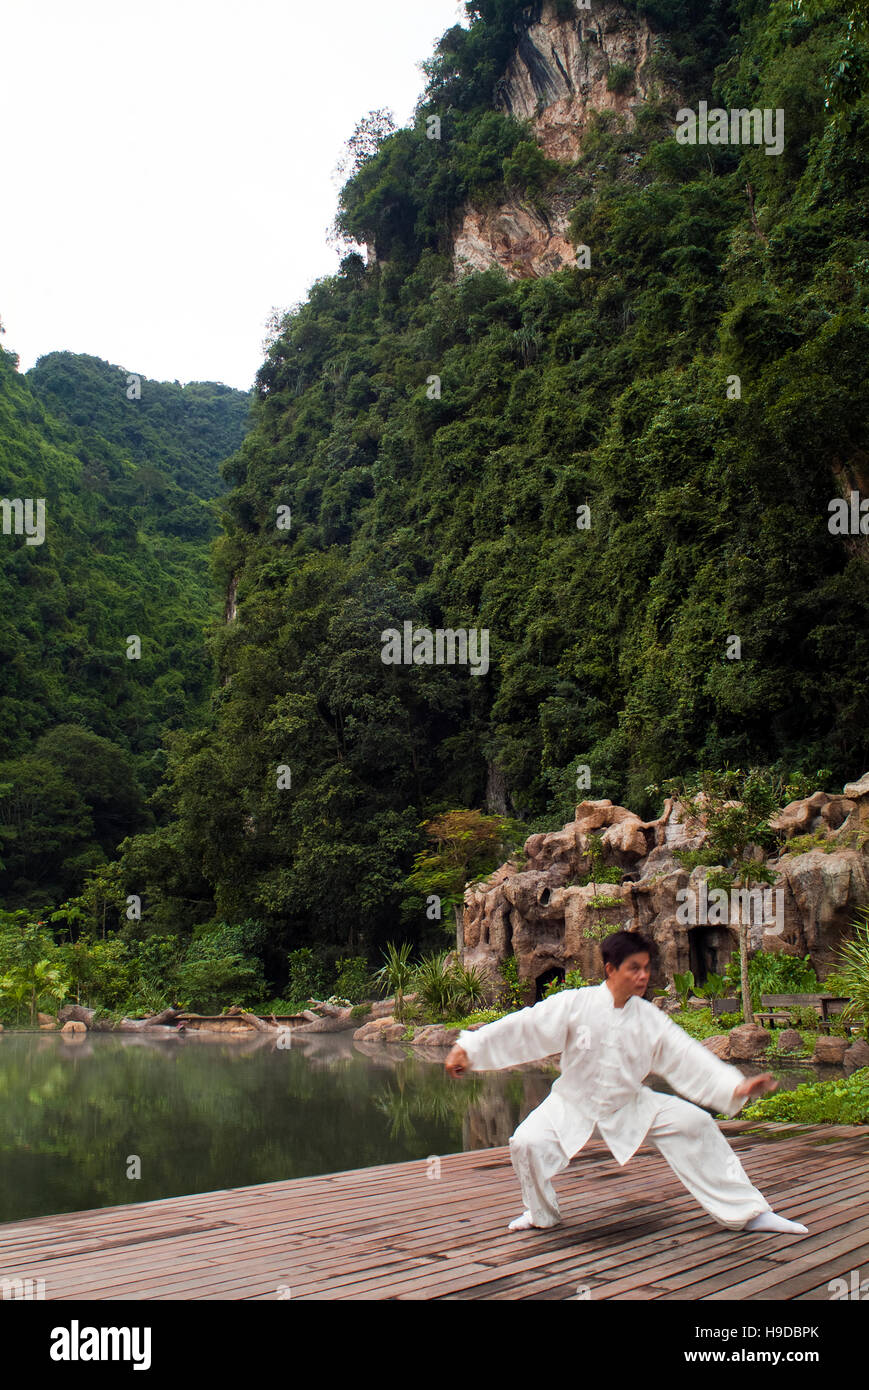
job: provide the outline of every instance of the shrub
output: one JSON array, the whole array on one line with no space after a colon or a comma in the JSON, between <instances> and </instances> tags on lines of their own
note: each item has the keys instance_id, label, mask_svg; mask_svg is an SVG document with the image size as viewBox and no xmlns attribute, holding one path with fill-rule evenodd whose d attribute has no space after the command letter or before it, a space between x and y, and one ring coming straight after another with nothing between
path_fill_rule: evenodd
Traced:
<instances>
[{"instance_id":1,"label":"shrub","mask_svg":"<svg viewBox=\"0 0 869 1390\"><path fill-rule=\"evenodd\" d=\"M675 990L683 1010L687 1009L688 998L694 991L695 982L693 972L689 971L682 974L678 973L674 975L674 984Z\"/></svg>"},{"instance_id":2,"label":"shrub","mask_svg":"<svg viewBox=\"0 0 869 1390\"><path fill-rule=\"evenodd\" d=\"M761 1009L761 994L810 993L822 992L821 986L808 954L801 958L787 955L782 952L757 951L748 960L749 987L751 994L752 1009ZM739 952L735 950L731 955L725 976L728 986L738 994L741 987ZM814 1015L816 1026L818 1016Z\"/></svg>"},{"instance_id":3,"label":"shrub","mask_svg":"<svg viewBox=\"0 0 869 1390\"><path fill-rule=\"evenodd\" d=\"M260 1004L266 993L261 961L245 947L258 937L258 925L253 923L231 925L225 922L208 925L197 930L184 958L175 973L179 1001L184 1008L204 1013L214 1013L233 1004L242 1004L251 1008Z\"/></svg>"},{"instance_id":4,"label":"shrub","mask_svg":"<svg viewBox=\"0 0 869 1390\"><path fill-rule=\"evenodd\" d=\"M499 1004L505 1009L516 1009L521 1008L524 1002L524 992L518 976L518 965L515 955L511 955L502 964L501 971L504 981L504 986L499 996Z\"/></svg>"},{"instance_id":5,"label":"shrub","mask_svg":"<svg viewBox=\"0 0 869 1390\"><path fill-rule=\"evenodd\" d=\"M834 1081L802 1085L791 1091L779 1092L762 1097L743 1108L739 1117L771 1121L848 1124L869 1124L869 1068L864 1067L853 1072L849 1077Z\"/></svg>"},{"instance_id":6,"label":"shrub","mask_svg":"<svg viewBox=\"0 0 869 1390\"><path fill-rule=\"evenodd\" d=\"M463 1007L471 1010L486 1001L488 981L481 971L475 967L466 967L460 963L455 963L453 967L453 974Z\"/></svg>"},{"instance_id":7,"label":"shrub","mask_svg":"<svg viewBox=\"0 0 869 1390\"><path fill-rule=\"evenodd\" d=\"M522 141L516 145L510 156L504 161L503 170L505 186L512 191L517 191L526 197L532 198L543 190L554 171L559 171L560 165L548 159L535 141Z\"/></svg>"},{"instance_id":8,"label":"shrub","mask_svg":"<svg viewBox=\"0 0 869 1390\"><path fill-rule=\"evenodd\" d=\"M816 1010L810 1005L801 1005L789 1009L791 1026L800 1031L818 1031L819 1023L819 1016Z\"/></svg>"},{"instance_id":9,"label":"shrub","mask_svg":"<svg viewBox=\"0 0 869 1390\"><path fill-rule=\"evenodd\" d=\"M842 943L839 949L840 965L838 977L842 984L842 993L850 996L851 1002L846 1008L843 1016L846 1022L860 1022L864 1033L869 1032L869 909L865 908L858 911L854 926L856 939ZM834 977L828 977L825 987L829 990L829 981Z\"/></svg>"},{"instance_id":10,"label":"shrub","mask_svg":"<svg viewBox=\"0 0 869 1390\"><path fill-rule=\"evenodd\" d=\"M673 856L681 866L690 872L696 867L712 867L716 865L719 857L715 851L701 848L689 850L673 850Z\"/></svg>"},{"instance_id":11,"label":"shrub","mask_svg":"<svg viewBox=\"0 0 869 1390\"><path fill-rule=\"evenodd\" d=\"M602 909L621 906L623 901L621 898L610 895L602 894L597 894L589 900L589 906L598 909Z\"/></svg>"},{"instance_id":12,"label":"shrub","mask_svg":"<svg viewBox=\"0 0 869 1390\"><path fill-rule=\"evenodd\" d=\"M725 976L713 973L709 973L704 984L694 986L694 992L698 997L714 999L727 997L728 985Z\"/></svg>"},{"instance_id":13,"label":"shrub","mask_svg":"<svg viewBox=\"0 0 869 1390\"><path fill-rule=\"evenodd\" d=\"M413 983L421 1003L436 1014L442 1015L450 1008L458 1008L459 1004L458 992L452 974L447 965L448 952L444 951L424 958L417 967Z\"/></svg>"},{"instance_id":14,"label":"shrub","mask_svg":"<svg viewBox=\"0 0 869 1390\"><path fill-rule=\"evenodd\" d=\"M285 992L289 999L303 1001L312 998L321 999L327 988L326 970L311 948L298 948L287 955L288 980Z\"/></svg>"},{"instance_id":15,"label":"shrub","mask_svg":"<svg viewBox=\"0 0 869 1390\"><path fill-rule=\"evenodd\" d=\"M831 839L823 832L792 837L784 846L783 853L797 855L809 852L814 849L821 849L826 853L832 853L837 847L836 841Z\"/></svg>"},{"instance_id":16,"label":"shrub","mask_svg":"<svg viewBox=\"0 0 869 1390\"><path fill-rule=\"evenodd\" d=\"M257 1012L267 1017L273 1014L278 1017L300 1013L305 1001L280 998L274 998L267 1000L261 1001L258 1006Z\"/></svg>"},{"instance_id":17,"label":"shrub","mask_svg":"<svg viewBox=\"0 0 869 1390\"><path fill-rule=\"evenodd\" d=\"M622 870L615 866L597 867L596 872L582 875L570 880L568 886L585 886L601 884L620 884L623 876Z\"/></svg>"},{"instance_id":18,"label":"shrub","mask_svg":"<svg viewBox=\"0 0 869 1390\"><path fill-rule=\"evenodd\" d=\"M138 972L135 968L135 957L125 941L117 937L94 939L83 934L73 943L68 943L58 949L72 980L75 997L90 1007L112 1010L120 1009L129 996L135 989Z\"/></svg>"},{"instance_id":19,"label":"shrub","mask_svg":"<svg viewBox=\"0 0 869 1390\"><path fill-rule=\"evenodd\" d=\"M156 1013L176 1000L178 984L178 968L185 955L185 947L177 936L156 934L141 941L129 943L130 971L133 981L127 1001L127 1013L131 1015Z\"/></svg>"},{"instance_id":20,"label":"shrub","mask_svg":"<svg viewBox=\"0 0 869 1390\"><path fill-rule=\"evenodd\" d=\"M263 994L262 976L257 963L237 954L187 959L177 971L179 1001L184 1009L206 1014L213 1014L235 1003L242 1003L249 1006L260 1002Z\"/></svg>"},{"instance_id":21,"label":"shrub","mask_svg":"<svg viewBox=\"0 0 869 1390\"><path fill-rule=\"evenodd\" d=\"M553 980L548 983L544 990L544 999L555 993L567 990L584 988L596 982L585 980L578 969L566 971L564 981Z\"/></svg>"},{"instance_id":22,"label":"shrub","mask_svg":"<svg viewBox=\"0 0 869 1390\"><path fill-rule=\"evenodd\" d=\"M850 978L840 972L831 972L821 982L823 992L844 997L849 995L851 984Z\"/></svg>"},{"instance_id":23,"label":"shrub","mask_svg":"<svg viewBox=\"0 0 869 1390\"><path fill-rule=\"evenodd\" d=\"M410 961L411 947L410 942L404 942L397 948L394 942L389 942L384 953L384 965L374 974L374 981L381 994L393 993L395 997L394 1016L397 1021L402 1021L405 1011L404 994L409 991L410 987L416 976L416 969Z\"/></svg>"},{"instance_id":24,"label":"shrub","mask_svg":"<svg viewBox=\"0 0 869 1390\"><path fill-rule=\"evenodd\" d=\"M337 973L335 988L336 993L347 998L353 1003L358 1003L368 998L374 986L367 960L363 957L339 958L336 963Z\"/></svg>"},{"instance_id":25,"label":"shrub","mask_svg":"<svg viewBox=\"0 0 869 1390\"><path fill-rule=\"evenodd\" d=\"M504 1011L493 1006L492 1008L477 1010L468 1014L453 1014L442 1020L447 1027L461 1027L466 1028L473 1024L486 1024L497 1020L502 1017L506 1016Z\"/></svg>"},{"instance_id":26,"label":"shrub","mask_svg":"<svg viewBox=\"0 0 869 1390\"><path fill-rule=\"evenodd\" d=\"M691 1036L701 1040L727 1031L743 1022L742 1013L737 1013L714 1017L709 1009L687 1009L671 1016L673 1021Z\"/></svg>"},{"instance_id":27,"label":"shrub","mask_svg":"<svg viewBox=\"0 0 869 1390\"><path fill-rule=\"evenodd\" d=\"M607 90L617 94L624 94L634 85L635 77L635 71L631 65L624 63L617 63L612 65L607 77Z\"/></svg>"}]
</instances>

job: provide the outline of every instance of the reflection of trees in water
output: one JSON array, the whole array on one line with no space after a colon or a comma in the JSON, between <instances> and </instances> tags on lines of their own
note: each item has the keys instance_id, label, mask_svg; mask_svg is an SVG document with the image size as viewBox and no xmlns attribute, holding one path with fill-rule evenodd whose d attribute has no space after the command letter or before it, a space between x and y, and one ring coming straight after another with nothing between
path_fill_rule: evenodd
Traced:
<instances>
[{"instance_id":1,"label":"reflection of trees in water","mask_svg":"<svg viewBox=\"0 0 869 1390\"><path fill-rule=\"evenodd\" d=\"M463 1150L501 1146L506 1143L519 1122L549 1094L553 1075L530 1071L466 1076L461 1082L453 1081L440 1070L422 1069L412 1062L407 1065L397 1064L391 1081L374 1100L375 1108L391 1121L389 1139L417 1137L413 1121L422 1119L444 1125L458 1120L461 1125Z\"/></svg>"},{"instance_id":2,"label":"reflection of trees in water","mask_svg":"<svg viewBox=\"0 0 869 1390\"><path fill-rule=\"evenodd\" d=\"M0 1196L0 1220L53 1211L149 1200L186 1191L295 1176L296 1154L304 1153L305 1172L329 1170L303 1141L306 1124L327 1131L328 1118L343 1101L341 1077L324 1094L323 1077L313 1072L300 1054L289 1051L272 1056L230 1044L130 1045L124 1040L96 1036L84 1046L69 1047L58 1033L51 1038L4 1037L0 1046L0 1165L4 1179ZM134 1182L126 1178L127 1155L142 1157L142 1179Z\"/></svg>"},{"instance_id":3,"label":"reflection of trees in water","mask_svg":"<svg viewBox=\"0 0 869 1390\"><path fill-rule=\"evenodd\" d=\"M145 1202L186 1192L217 1190L414 1159L424 1155L504 1145L520 1121L546 1097L556 1072L533 1067L469 1075L455 1082L445 1074L442 1054L424 1058L387 1044L373 1045L370 1055L347 1037L279 1050L271 1040L174 1040L90 1034L74 1045L57 1034L2 1035L0 1054L0 1221L121 1203ZM142 1157L142 1180L126 1179L127 1155Z\"/></svg>"},{"instance_id":4,"label":"reflection of trees in water","mask_svg":"<svg viewBox=\"0 0 869 1390\"><path fill-rule=\"evenodd\" d=\"M556 1075L530 1070L488 1076L489 1084L477 1105L468 1111L463 1129L464 1149L498 1147L506 1144L520 1122L547 1097Z\"/></svg>"},{"instance_id":5,"label":"reflection of trees in water","mask_svg":"<svg viewBox=\"0 0 869 1390\"><path fill-rule=\"evenodd\" d=\"M413 1140L417 1135L413 1121L422 1119L444 1125L463 1118L469 1108L478 1101L483 1085L481 1078L468 1078L461 1083L454 1082L442 1072L433 1075L430 1069L423 1071L413 1061L404 1066L397 1064L391 1081L373 1100L374 1108L390 1120L389 1138L393 1140L402 1137Z\"/></svg>"}]
</instances>

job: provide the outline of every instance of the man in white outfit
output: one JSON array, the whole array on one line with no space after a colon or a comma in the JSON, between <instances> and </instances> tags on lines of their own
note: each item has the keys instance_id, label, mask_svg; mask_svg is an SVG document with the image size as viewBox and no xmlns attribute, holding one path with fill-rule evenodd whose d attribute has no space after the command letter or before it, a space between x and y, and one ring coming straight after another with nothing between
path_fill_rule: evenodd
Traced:
<instances>
[{"instance_id":1,"label":"man in white outfit","mask_svg":"<svg viewBox=\"0 0 869 1390\"><path fill-rule=\"evenodd\" d=\"M597 1130L622 1167L646 1139L654 1145L693 1196L714 1219L731 1230L807 1234L807 1227L778 1216L750 1181L712 1116L701 1105L733 1117L753 1094L777 1089L770 1073L748 1079L685 1032L662 1011L643 998L649 983L653 945L636 932L618 931L601 942L606 978L601 985L557 992L545 1000L471 1032L462 1030L444 1065L454 1079L472 1070L495 1070L560 1054L561 1072L546 1100L520 1124L510 1140L511 1157L521 1188L525 1212L510 1224L509 1230L552 1227L561 1220L552 1180ZM689 1099L654 1092L641 1083L653 1071Z\"/></svg>"}]
</instances>

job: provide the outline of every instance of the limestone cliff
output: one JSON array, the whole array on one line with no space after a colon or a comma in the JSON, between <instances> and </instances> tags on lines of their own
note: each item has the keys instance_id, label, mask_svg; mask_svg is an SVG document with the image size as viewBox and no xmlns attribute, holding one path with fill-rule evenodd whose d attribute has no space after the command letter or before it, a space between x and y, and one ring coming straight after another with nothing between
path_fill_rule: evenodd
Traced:
<instances>
[{"instance_id":1,"label":"limestone cliff","mask_svg":"<svg viewBox=\"0 0 869 1390\"><path fill-rule=\"evenodd\" d=\"M536 278L576 264L576 255L567 230L569 200L566 205L560 208L554 204L546 214L513 201L487 209L479 209L470 205L466 208L461 228L454 242L454 264L459 274L485 270L495 263L500 264L511 279Z\"/></svg>"},{"instance_id":2,"label":"limestone cliff","mask_svg":"<svg viewBox=\"0 0 869 1390\"><path fill-rule=\"evenodd\" d=\"M578 10L572 19L558 19L552 0L538 0L525 12L529 22L518 35L516 50L498 86L498 105L503 111L530 123L544 154L567 165L581 153L583 134L594 112L611 111L623 118L627 130L635 124L635 108L647 101L655 88L664 96L663 84L652 76L650 64L657 38L647 23L615 0L595 0L593 10ZM468 205L454 241L453 254L457 273L484 270L499 263L511 279L538 277L577 263L566 225L573 200L556 192L546 214L512 199L489 210Z\"/></svg>"},{"instance_id":3,"label":"limestone cliff","mask_svg":"<svg viewBox=\"0 0 869 1390\"><path fill-rule=\"evenodd\" d=\"M539 143L548 157L565 162L576 158L581 151L583 130L593 112L610 110L625 116L629 128L634 122L634 108L648 100L653 87L661 87L649 70L656 37L645 19L632 13L616 0L594 0L593 10L578 10L575 19L558 20L551 0L531 6L537 18L520 36L515 53L499 86L499 106L518 119L531 119ZM634 77L612 92L607 84L616 68L631 68Z\"/></svg>"}]
</instances>

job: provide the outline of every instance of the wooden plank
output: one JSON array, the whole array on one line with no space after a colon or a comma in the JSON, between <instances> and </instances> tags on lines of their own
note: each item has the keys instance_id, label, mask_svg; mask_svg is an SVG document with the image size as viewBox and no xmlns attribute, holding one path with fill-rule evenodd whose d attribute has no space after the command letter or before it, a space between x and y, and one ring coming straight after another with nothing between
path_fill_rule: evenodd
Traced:
<instances>
[{"instance_id":1,"label":"wooden plank","mask_svg":"<svg viewBox=\"0 0 869 1390\"><path fill-rule=\"evenodd\" d=\"M794 1299L817 1283L819 1269L826 1272L829 1278L841 1277L852 1268L860 1268L860 1262L869 1260L869 1238L864 1227L862 1237L852 1234L825 1248L826 1262L819 1265L815 1253L795 1259L787 1269L786 1277L781 1277L772 1290L756 1278L745 1279L726 1290L705 1296L704 1301L713 1301L719 1299L741 1299L764 1300Z\"/></svg>"},{"instance_id":2,"label":"wooden plank","mask_svg":"<svg viewBox=\"0 0 869 1390\"><path fill-rule=\"evenodd\" d=\"M129 1205L39 1218L0 1227L0 1272L5 1277L44 1277L48 1298L267 1301L289 1286L293 1300L575 1300L578 1285L588 1285L593 1299L819 1298L827 1295L828 1279L842 1276L869 1246L869 1127L750 1123L736 1119L719 1126L773 1206L781 1198L788 1214L810 1225L810 1237L742 1236L711 1222L651 1145L642 1145L627 1169L617 1166L601 1140L591 1141L555 1181L565 1221L553 1230L508 1234L506 1224L521 1206L508 1146L441 1157L441 1177L430 1182L424 1160Z\"/></svg>"},{"instance_id":3,"label":"wooden plank","mask_svg":"<svg viewBox=\"0 0 869 1390\"><path fill-rule=\"evenodd\" d=\"M683 1236L635 1244L628 1242L600 1258L578 1258L574 1263L577 1282L586 1282L596 1289L595 1296L616 1294L605 1285L610 1270L617 1270L623 1278L625 1290L636 1296L639 1289L646 1298L650 1280L654 1280L663 1291L672 1295L696 1281L698 1268L707 1274L715 1272L707 1267L717 1258L721 1269L727 1266L721 1262L724 1235L730 1235L732 1245L726 1257L734 1265L744 1264L746 1257L746 1242L751 1241L751 1252L757 1254L755 1242L785 1240L793 1250L793 1238L770 1236L743 1236L739 1233L727 1233L716 1229L700 1239ZM827 1224L831 1231L830 1240L841 1230L841 1218L830 1217ZM778 1251L779 1260L786 1263L791 1257L784 1251ZM772 1251L762 1250L763 1258L772 1262ZM623 1276L635 1276L626 1281Z\"/></svg>"}]
</instances>

